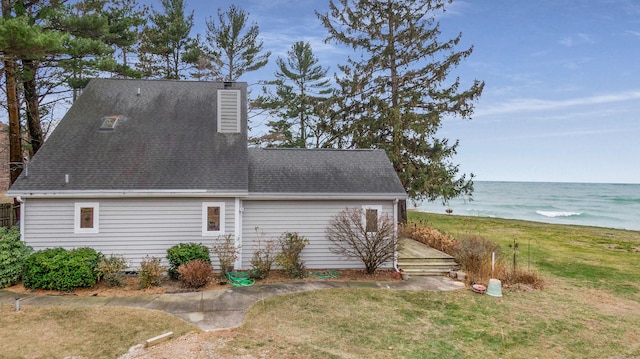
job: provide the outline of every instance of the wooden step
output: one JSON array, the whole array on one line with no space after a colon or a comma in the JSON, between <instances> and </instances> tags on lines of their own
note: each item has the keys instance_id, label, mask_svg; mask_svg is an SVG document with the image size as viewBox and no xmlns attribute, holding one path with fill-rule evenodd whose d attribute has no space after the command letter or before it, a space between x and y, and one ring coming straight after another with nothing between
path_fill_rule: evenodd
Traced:
<instances>
[{"instance_id":1,"label":"wooden step","mask_svg":"<svg viewBox=\"0 0 640 359\"><path fill-rule=\"evenodd\" d=\"M446 275L450 272L447 270L445 271L441 269L409 269L405 270L403 269L404 273L405 272L411 276L441 276Z\"/></svg>"},{"instance_id":2,"label":"wooden step","mask_svg":"<svg viewBox=\"0 0 640 359\"><path fill-rule=\"evenodd\" d=\"M410 275L419 276L438 276L448 274L450 270L458 270L459 266L455 261L454 257L418 242L408 239L403 239L401 248L398 254L398 267Z\"/></svg>"},{"instance_id":3,"label":"wooden step","mask_svg":"<svg viewBox=\"0 0 640 359\"><path fill-rule=\"evenodd\" d=\"M401 257L397 260L400 262L407 263L456 263L454 258L453 257L447 258L438 257L424 258L409 258Z\"/></svg>"}]
</instances>

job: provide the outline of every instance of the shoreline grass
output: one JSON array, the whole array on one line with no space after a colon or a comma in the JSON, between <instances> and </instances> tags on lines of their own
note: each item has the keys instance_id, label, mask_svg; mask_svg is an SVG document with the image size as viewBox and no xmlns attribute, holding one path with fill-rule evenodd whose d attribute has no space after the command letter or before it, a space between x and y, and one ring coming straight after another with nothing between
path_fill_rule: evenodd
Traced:
<instances>
[{"instance_id":1,"label":"shoreline grass","mask_svg":"<svg viewBox=\"0 0 640 359\"><path fill-rule=\"evenodd\" d=\"M640 231L635 231L596 227L550 224L517 220L482 217L471 217L415 212L409 212L411 222L430 226L459 238L467 236L480 236L497 243L501 245L503 258L507 264L512 262L513 254L512 246L514 238L518 243L517 258L517 267L524 269L529 268L540 272L545 275L569 279L570 283L584 289L594 288L608 291L619 295L624 298L640 302Z\"/></svg>"}]
</instances>

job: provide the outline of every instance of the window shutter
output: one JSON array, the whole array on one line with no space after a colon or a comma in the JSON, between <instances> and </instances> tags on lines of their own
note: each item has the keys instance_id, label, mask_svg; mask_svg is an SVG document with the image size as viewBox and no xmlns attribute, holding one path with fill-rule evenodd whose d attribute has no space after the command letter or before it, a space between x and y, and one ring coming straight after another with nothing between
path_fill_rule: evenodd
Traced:
<instances>
[{"instance_id":1,"label":"window shutter","mask_svg":"<svg viewBox=\"0 0 640 359\"><path fill-rule=\"evenodd\" d=\"M218 132L223 133L240 133L240 118L241 112L240 108L241 98L241 94L240 90L218 90L217 95L217 124Z\"/></svg>"}]
</instances>

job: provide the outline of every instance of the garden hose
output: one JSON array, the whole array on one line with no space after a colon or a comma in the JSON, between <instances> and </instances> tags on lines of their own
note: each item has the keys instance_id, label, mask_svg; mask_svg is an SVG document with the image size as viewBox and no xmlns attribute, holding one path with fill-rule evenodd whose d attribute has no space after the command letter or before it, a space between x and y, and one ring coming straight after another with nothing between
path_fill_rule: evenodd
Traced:
<instances>
[{"instance_id":1,"label":"garden hose","mask_svg":"<svg viewBox=\"0 0 640 359\"><path fill-rule=\"evenodd\" d=\"M230 282L232 286L238 287L242 287L251 286L255 283L255 280L249 277L248 273L240 272L227 272L225 275Z\"/></svg>"},{"instance_id":2,"label":"garden hose","mask_svg":"<svg viewBox=\"0 0 640 359\"><path fill-rule=\"evenodd\" d=\"M310 272L308 276L313 278L320 279L328 279L337 278L339 277L339 273L335 270L327 270L329 271L319 272Z\"/></svg>"}]
</instances>

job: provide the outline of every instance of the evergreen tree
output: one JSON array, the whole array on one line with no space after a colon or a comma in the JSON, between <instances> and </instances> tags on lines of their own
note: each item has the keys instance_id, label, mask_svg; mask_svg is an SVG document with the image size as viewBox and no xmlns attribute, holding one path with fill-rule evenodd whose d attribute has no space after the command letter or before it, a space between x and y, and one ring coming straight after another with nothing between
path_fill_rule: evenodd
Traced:
<instances>
[{"instance_id":1,"label":"evergreen tree","mask_svg":"<svg viewBox=\"0 0 640 359\"><path fill-rule=\"evenodd\" d=\"M473 188L472 176L458 175L459 168L450 161L458 146L458 141L450 143L448 139L435 137L443 118L460 117L468 120L473 113L474 103L483 91L484 83L476 80L469 88L461 89L460 78L450 79L449 74L464 59L472 54L472 47L458 51L461 34L450 40L440 41L440 25L435 18L452 0L385 0L371 1L349 0L331 0L329 13L317 14L329 33L328 40L349 46L355 50L356 56L348 58L347 63L338 67L342 73L336 80L339 87L333 116L334 144L339 147L385 149L410 197L415 200L442 198L443 202L461 195L471 195Z\"/></svg>"},{"instance_id":2,"label":"evergreen tree","mask_svg":"<svg viewBox=\"0 0 640 359\"><path fill-rule=\"evenodd\" d=\"M162 12L151 10L150 23L142 30L138 68L146 77L153 77L169 79L180 79L184 77L182 70L188 66L183 57L189 48L193 46L194 40L189 36L193 25L193 11L189 16L185 15L185 6L183 0L161 0Z\"/></svg>"},{"instance_id":3,"label":"evergreen tree","mask_svg":"<svg viewBox=\"0 0 640 359\"><path fill-rule=\"evenodd\" d=\"M132 3L119 0L108 2L104 0L80 0L68 4L64 1L52 0L16 1L6 1L8 17L0 26L0 44L5 55L10 54L15 62L16 79L20 82L24 100L26 121L30 146L25 147L34 155L44 141L41 116L48 112L49 99L42 106L41 101L51 94L58 100L68 85L76 96L77 90L84 87L90 78L104 71L108 71L132 74L127 65L118 65L113 57L114 47L131 45L137 38L130 28L134 23L140 23L141 19L132 19L133 13L126 9L132 9ZM24 138L18 133L17 138Z\"/></svg>"},{"instance_id":4,"label":"evergreen tree","mask_svg":"<svg viewBox=\"0 0 640 359\"><path fill-rule=\"evenodd\" d=\"M263 45L262 41L258 41L259 27L255 22L247 28L249 20L249 14L232 4L225 13L218 9L218 25L212 17L206 22L207 30L206 43L209 55L215 62L214 78L225 81L237 81L244 73L262 68L267 64L270 51L261 54Z\"/></svg>"},{"instance_id":5,"label":"evergreen tree","mask_svg":"<svg viewBox=\"0 0 640 359\"><path fill-rule=\"evenodd\" d=\"M318 59L313 53L309 43L300 41L293 44L288 53L287 59L277 58L278 70L275 74L276 80L269 83L275 86L275 94L267 94L258 99L257 105L270 111L278 120L269 122L270 132L262 138L262 142L270 146L293 147L322 147L324 127L319 114L320 106L327 100L326 96L332 91L326 77L328 69L318 65Z\"/></svg>"},{"instance_id":6,"label":"evergreen tree","mask_svg":"<svg viewBox=\"0 0 640 359\"><path fill-rule=\"evenodd\" d=\"M116 50L117 55L123 60L119 64L116 60L109 71L117 76L127 78L131 77L138 78L143 75L129 66L129 55L137 51L137 46L141 27L145 24L147 11L146 6L141 8L135 0L110 0L106 5L105 14L108 20L108 33L105 38L105 42Z\"/></svg>"},{"instance_id":7,"label":"evergreen tree","mask_svg":"<svg viewBox=\"0 0 640 359\"><path fill-rule=\"evenodd\" d=\"M40 122L40 114L38 93L35 78L38 67L37 59L48 54L63 51L63 44L70 39L66 34L50 29L50 22L46 20L56 9L57 3L47 3L47 6L39 7L33 2L13 1L3 0L2 5L3 18L0 22L0 46L2 50L5 63L4 71L7 82L7 97L10 131L10 179L12 184L21 172L22 152L22 139L20 119L19 88L23 89L24 102L26 107L25 116L30 136L31 150L37 152L43 141L43 137Z\"/></svg>"}]
</instances>

